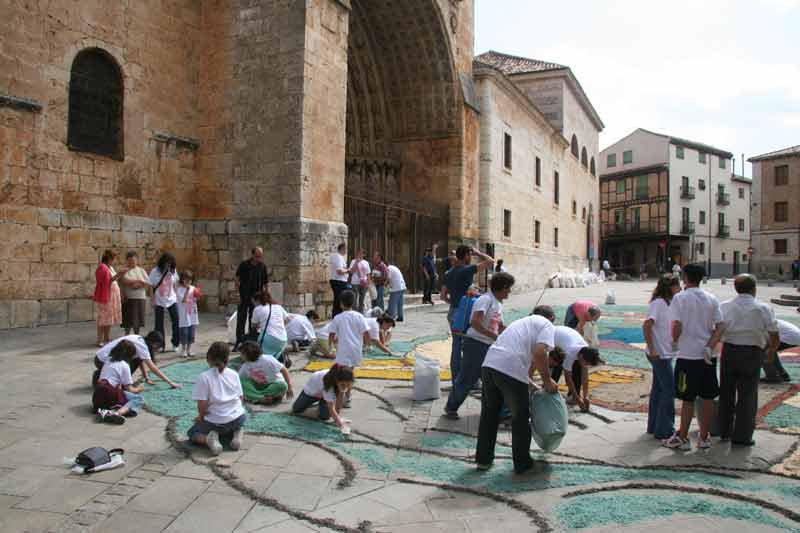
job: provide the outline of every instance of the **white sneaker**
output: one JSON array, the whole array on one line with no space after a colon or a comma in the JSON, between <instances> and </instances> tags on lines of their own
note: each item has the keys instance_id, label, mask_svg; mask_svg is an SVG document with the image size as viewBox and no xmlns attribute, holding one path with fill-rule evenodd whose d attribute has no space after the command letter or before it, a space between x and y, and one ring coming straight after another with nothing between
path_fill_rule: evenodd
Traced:
<instances>
[{"instance_id":1,"label":"white sneaker","mask_svg":"<svg viewBox=\"0 0 800 533\"><path fill-rule=\"evenodd\" d=\"M233 433L232 439L230 443L230 447L232 451L237 451L241 448L243 432L241 428Z\"/></svg>"},{"instance_id":2,"label":"white sneaker","mask_svg":"<svg viewBox=\"0 0 800 533\"><path fill-rule=\"evenodd\" d=\"M676 449L682 451L689 451L691 448L691 442L687 439L683 439L678 433L674 433L670 438L665 440L662 444L666 447L672 449Z\"/></svg>"},{"instance_id":3,"label":"white sneaker","mask_svg":"<svg viewBox=\"0 0 800 533\"><path fill-rule=\"evenodd\" d=\"M712 446L712 441L710 437L711 436L709 436L704 439L700 438L698 441L697 446L698 449L710 449Z\"/></svg>"},{"instance_id":4,"label":"white sneaker","mask_svg":"<svg viewBox=\"0 0 800 533\"><path fill-rule=\"evenodd\" d=\"M210 431L206 437L206 443L212 455L217 456L224 450L220 442L218 433L215 431Z\"/></svg>"},{"instance_id":5,"label":"white sneaker","mask_svg":"<svg viewBox=\"0 0 800 533\"><path fill-rule=\"evenodd\" d=\"M179 346L176 351L177 356L182 357L184 357L184 350L182 346Z\"/></svg>"}]
</instances>

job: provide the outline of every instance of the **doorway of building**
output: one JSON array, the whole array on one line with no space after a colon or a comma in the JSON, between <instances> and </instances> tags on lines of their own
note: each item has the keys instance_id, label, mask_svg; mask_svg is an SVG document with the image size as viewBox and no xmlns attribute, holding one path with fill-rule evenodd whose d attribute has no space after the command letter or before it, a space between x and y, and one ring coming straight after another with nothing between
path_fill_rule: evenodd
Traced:
<instances>
[{"instance_id":1,"label":"doorway of building","mask_svg":"<svg viewBox=\"0 0 800 533\"><path fill-rule=\"evenodd\" d=\"M734 251L733 254L733 275L735 276L739 274L740 272L740 255L738 251Z\"/></svg>"}]
</instances>

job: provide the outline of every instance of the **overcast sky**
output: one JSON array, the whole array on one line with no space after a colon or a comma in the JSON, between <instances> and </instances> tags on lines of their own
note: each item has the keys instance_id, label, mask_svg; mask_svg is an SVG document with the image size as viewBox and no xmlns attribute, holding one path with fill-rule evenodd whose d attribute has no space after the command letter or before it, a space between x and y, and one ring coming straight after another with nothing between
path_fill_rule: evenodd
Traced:
<instances>
[{"instance_id":1,"label":"overcast sky","mask_svg":"<svg viewBox=\"0 0 800 533\"><path fill-rule=\"evenodd\" d=\"M741 172L741 153L747 157L800 144L800 0L569 0L558 2L523 0L476 0L476 54L492 50L570 65L606 126L600 138L601 150L639 127L718 146L735 154L737 174ZM745 175L751 176L750 164L746 164Z\"/></svg>"}]
</instances>

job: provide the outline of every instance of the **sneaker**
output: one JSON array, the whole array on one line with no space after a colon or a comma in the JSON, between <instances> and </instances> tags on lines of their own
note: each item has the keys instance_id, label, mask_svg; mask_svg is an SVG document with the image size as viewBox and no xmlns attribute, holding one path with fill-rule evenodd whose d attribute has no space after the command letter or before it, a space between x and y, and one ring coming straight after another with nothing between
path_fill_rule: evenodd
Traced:
<instances>
[{"instance_id":1,"label":"sneaker","mask_svg":"<svg viewBox=\"0 0 800 533\"><path fill-rule=\"evenodd\" d=\"M186 356L186 352L184 352L184 350L182 346L180 347L178 347L176 351L176 355L180 357L184 357Z\"/></svg>"},{"instance_id":2,"label":"sneaker","mask_svg":"<svg viewBox=\"0 0 800 533\"><path fill-rule=\"evenodd\" d=\"M700 438L698 441L697 446L698 449L710 449L712 446L712 442L710 436L709 436L704 439Z\"/></svg>"},{"instance_id":3,"label":"sneaker","mask_svg":"<svg viewBox=\"0 0 800 533\"><path fill-rule=\"evenodd\" d=\"M351 408L351 400L352 399L348 398L343 402L343 408L347 408L347 409Z\"/></svg>"},{"instance_id":4,"label":"sneaker","mask_svg":"<svg viewBox=\"0 0 800 533\"><path fill-rule=\"evenodd\" d=\"M678 433L674 433L668 440L663 441L663 446L671 449L675 449L683 451L687 451L691 449L691 442L687 439L683 439Z\"/></svg>"},{"instance_id":5,"label":"sneaker","mask_svg":"<svg viewBox=\"0 0 800 533\"><path fill-rule=\"evenodd\" d=\"M117 425L121 425L125 423L125 418L114 411L103 409L99 409L97 415L97 417L99 422L107 423Z\"/></svg>"},{"instance_id":6,"label":"sneaker","mask_svg":"<svg viewBox=\"0 0 800 533\"><path fill-rule=\"evenodd\" d=\"M237 451L241 448L243 431L240 429L233 433L232 439L230 443L230 447L232 451Z\"/></svg>"},{"instance_id":7,"label":"sneaker","mask_svg":"<svg viewBox=\"0 0 800 533\"><path fill-rule=\"evenodd\" d=\"M212 455L217 456L224 450L220 442L218 433L215 431L210 431L206 437L206 444L210 451Z\"/></svg>"},{"instance_id":8,"label":"sneaker","mask_svg":"<svg viewBox=\"0 0 800 533\"><path fill-rule=\"evenodd\" d=\"M461 418L460 417L457 411L452 411L445 409L444 414L445 418L446 418L450 420L458 420Z\"/></svg>"}]
</instances>

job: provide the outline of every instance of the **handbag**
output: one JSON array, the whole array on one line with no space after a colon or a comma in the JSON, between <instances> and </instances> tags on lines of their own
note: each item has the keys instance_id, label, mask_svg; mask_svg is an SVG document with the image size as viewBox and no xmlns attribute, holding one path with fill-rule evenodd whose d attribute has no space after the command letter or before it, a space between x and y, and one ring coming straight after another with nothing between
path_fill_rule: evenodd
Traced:
<instances>
[{"instance_id":1,"label":"handbag","mask_svg":"<svg viewBox=\"0 0 800 533\"><path fill-rule=\"evenodd\" d=\"M269 304L269 311L267 320L264 325L263 331L260 333L253 333L251 329L244 337L244 340L257 342L260 347L263 343L263 340L266 334L267 328L269 324L271 319L272 309L272 304Z\"/></svg>"},{"instance_id":2,"label":"handbag","mask_svg":"<svg viewBox=\"0 0 800 533\"><path fill-rule=\"evenodd\" d=\"M75 460L75 464L84 468L85 471L89 471L106 464L112 462L112 456L124 454L124 450L120 448L115 448L110 450L100 447L91 447L79 453Z\"/></svg>"}]
</instances>

